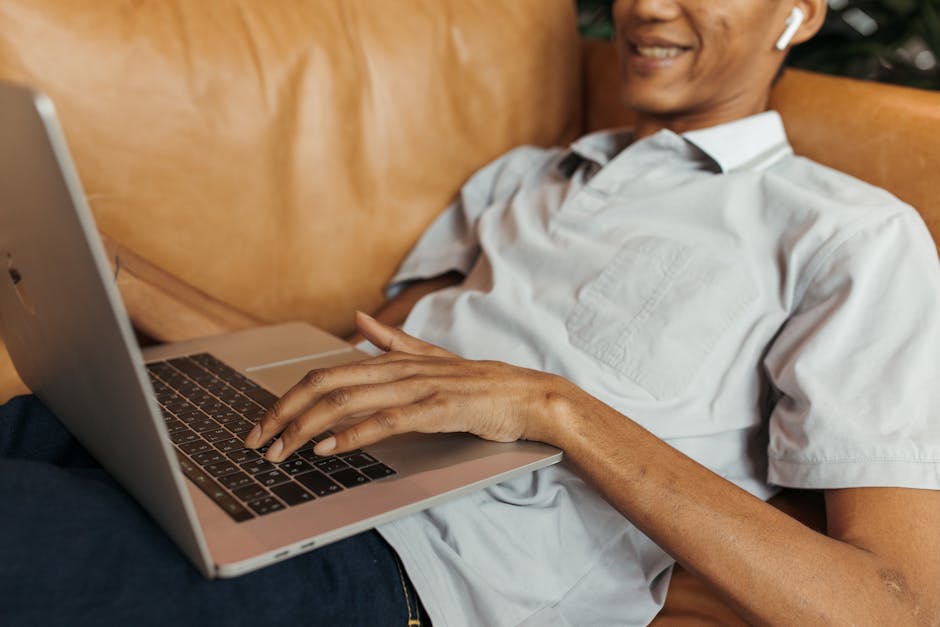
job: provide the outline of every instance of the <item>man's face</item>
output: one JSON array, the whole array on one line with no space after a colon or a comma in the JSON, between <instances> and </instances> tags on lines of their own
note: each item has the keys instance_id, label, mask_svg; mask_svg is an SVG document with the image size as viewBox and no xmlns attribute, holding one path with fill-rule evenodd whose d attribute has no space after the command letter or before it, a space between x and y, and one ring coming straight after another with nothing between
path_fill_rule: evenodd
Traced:
<instances>
[{"instance_id":1,"label":"man's face","mask_svg":"<svg viewBox=\"0 0 940 627\"><path fill-rule=\"evenodd\" d=\"M617 46L621 62L621 96L625 104L641 112L662 117L686 117L692 120L730 119L754 112L744 109L763 108L774 76L784 55L773 47L794 4L782 0L617 0L614 7Z\"/></svg>"}]
</instances>

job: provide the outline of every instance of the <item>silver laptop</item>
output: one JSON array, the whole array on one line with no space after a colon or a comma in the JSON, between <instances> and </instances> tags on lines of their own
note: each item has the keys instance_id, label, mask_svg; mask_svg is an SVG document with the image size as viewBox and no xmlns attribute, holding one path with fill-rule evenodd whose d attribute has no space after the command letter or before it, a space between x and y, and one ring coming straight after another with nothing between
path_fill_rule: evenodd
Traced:
<instances>
[{"instance_id":1,"label":"silver laptop","mask_svg":"<svg viewBox=\"0 0 940 627\"><path fill-rule=\"evenodd\" d=\"M291 323L139 350L50 99L32 90L0 82L0 261L5 265L0 280L0 331L20 376L99 462L142 504L207 578L236 576L307 551L480 488L560 461L560 450L530 441L508 444L486 442L465 434L398 436L355 453L331 458L316 457L310 444L284 463L272 466L241 446L242 435L272 401L311 369L351 362L366 356L347 343L304 323Z\"/></svg>"}]
</instances>

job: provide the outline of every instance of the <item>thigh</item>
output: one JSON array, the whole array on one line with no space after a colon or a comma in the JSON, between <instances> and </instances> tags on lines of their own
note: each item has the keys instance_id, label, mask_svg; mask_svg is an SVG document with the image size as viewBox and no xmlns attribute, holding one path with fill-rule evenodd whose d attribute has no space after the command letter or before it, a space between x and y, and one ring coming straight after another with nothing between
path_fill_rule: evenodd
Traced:
<instances>
[{"instance_id":1,"label":"thigh","mask_svg":"<svg viewBox=\"0 0 940 627\"><path fill-rule=\"evenodd\" d=\"M36 400L18 399L0 410L0 565L0 623L7 625L167 625L243 625L292 624L405 625L409 616L405 591L414 599L410 584L402 578L394 552L376 532L368 532L235 579L206 581L148 516L87 454Z\"/></svg>"}]
</instances>

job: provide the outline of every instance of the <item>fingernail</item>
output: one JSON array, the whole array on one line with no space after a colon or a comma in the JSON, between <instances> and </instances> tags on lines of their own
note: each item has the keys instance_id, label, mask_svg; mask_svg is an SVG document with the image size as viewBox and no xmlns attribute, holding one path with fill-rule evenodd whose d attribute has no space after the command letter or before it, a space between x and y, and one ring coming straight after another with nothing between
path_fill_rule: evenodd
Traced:
<instances>
[{"instance_id":1,"label":"fingernail","mask_svg":"<svg viewBox=\"0 0 940 627\"><path fill-rule=\"evenodd\" d=\"M284 448L283 443L281 439L278 439L272 443L267 452L266 457L268 461L277 461L277 459L280 455Z\"/></svg>"},{"instance_id":2,"label":"fingernail","mask_svg":"<svg viewBox=\"0 0 940 627\"><path fill-rule=\"evenodd\" d=\"M336 438L331 436L316 444L314 448L314 452L318 455L324 455L328 454L336 448Z\"/></svg>"},{"instance_id":3,"label":"fingernail","mask_svg":"<svg viewBox=\"0 0 940 627\"><path fill-rule=\"evenodd\" d=\"M246 447L253 448L258 446L260 438L262 433L262 429L260 424L256 424L256 425L245 438L245 443Z\"/></svg>"},{"instance_id":4,"label":"fingernail","mask_svg":"<svg viewBox=\"0 0 940 627\"><path fill-rule=\"evenodd\" d=\"M372 316L360 310L357 310L357 313L366 318L370 320L375 320Z\"/></svg>"}]
</instances>

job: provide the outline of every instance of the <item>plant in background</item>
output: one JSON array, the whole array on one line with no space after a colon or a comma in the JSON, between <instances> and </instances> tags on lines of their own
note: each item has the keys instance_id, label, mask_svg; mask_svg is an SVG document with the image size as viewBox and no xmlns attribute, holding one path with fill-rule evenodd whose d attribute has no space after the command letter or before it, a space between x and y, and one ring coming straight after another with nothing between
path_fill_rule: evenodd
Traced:
<instances>
[{"instance_id":1,"label":"plant in background","mask_svg":"<svg viewBox=\"0 0 940 627\"><path fill-rule=\"evenodd\" d=\"M940 90L940 0L828 0L829 10L824 26L814 39L791 50L787 65L827 73L931 89ZM610 39L613 32L611 14L612 0L577 0L580 31L586 37Z\"/></svg>"},{"instance_id":2,"label":"plant in background","mask_svg":"<svg viewBox=\"0 0 940 627\"><path fill-rule=\"evenodd\" d=\"M582 36L593 39L613 39L613 22L611 12L614 0L576 0L578 15L578 26Z\"/></svg>"}]
</instances>

